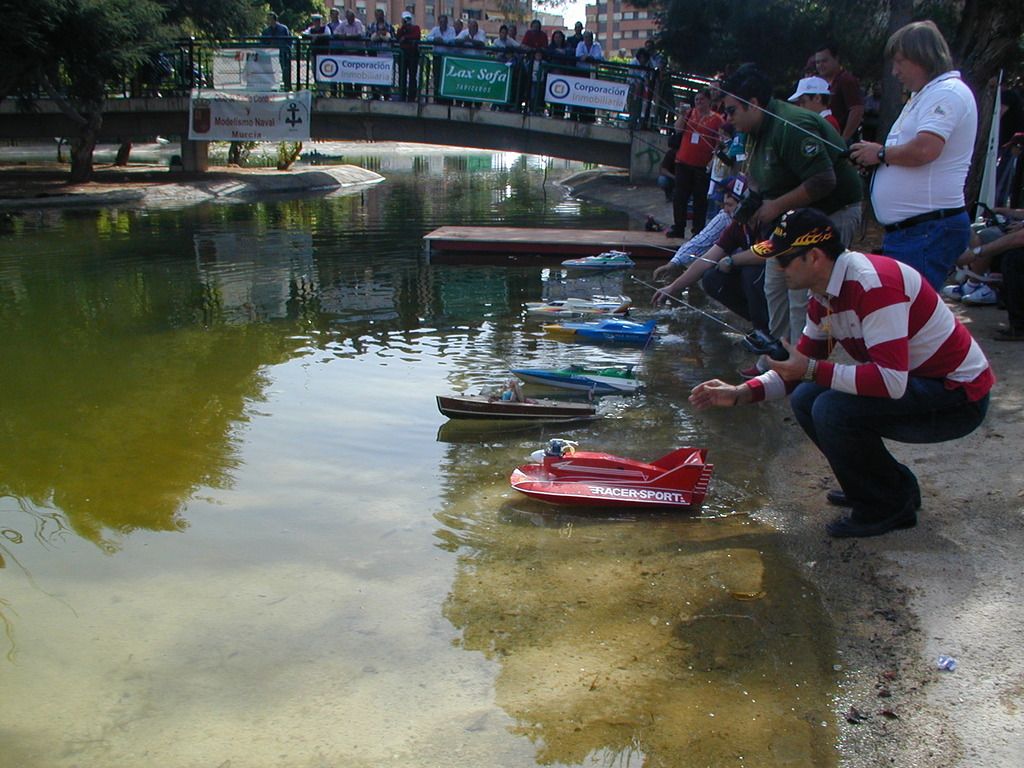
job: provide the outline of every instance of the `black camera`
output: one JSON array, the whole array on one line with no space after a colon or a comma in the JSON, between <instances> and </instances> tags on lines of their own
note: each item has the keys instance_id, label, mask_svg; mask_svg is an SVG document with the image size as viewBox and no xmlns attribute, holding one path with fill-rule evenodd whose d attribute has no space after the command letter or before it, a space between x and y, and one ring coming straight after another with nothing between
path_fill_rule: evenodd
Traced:
<instances>
[{"instance_id":1,"label":"black camera","mask_svg":"<svg viewBox=\"0 0 1024 768\"><path fill-rule=\"evenodd\" d=\"M764 354L777 361L782 361L789 358L789 354L780 340L776 339L767 333L761 330L755 329L745 336L742 341L743 345L751 352L760 355Z\"/></svg>"},{"instance_id":2,"label":"black camera","mask_svg":"<svg viewBox=\"0 0 1024 768\"><path fill-rule=\"evenodd\" d=\"M764 199L762 193L747 187L740 196L740 201L733 215L733 220L741 224L747 224L756 211L761 207Z\"/></svg>"}]
</instances>

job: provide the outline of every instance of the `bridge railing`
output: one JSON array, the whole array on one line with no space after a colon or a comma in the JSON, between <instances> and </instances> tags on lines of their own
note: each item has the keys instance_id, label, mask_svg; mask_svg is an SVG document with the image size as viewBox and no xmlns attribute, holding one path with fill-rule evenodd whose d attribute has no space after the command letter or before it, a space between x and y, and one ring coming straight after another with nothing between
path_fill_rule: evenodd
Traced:
<instances>
[{"instance_id":1,"label":"bridge railing","mask_svg":"<svg viewBox=\"0 0 1024 768\"><path fill-rule=\"evenodd\" d=\"M546 51L538 58L531 51L486 47L437 46L422 42L412 50L395 43L378 44L355 40L245 37L211 41L183 40L148 61L132 79L110 85L110 97L186 95L194 89L218 87L213 53L220 48L278 50L282 76L281 90L309 89L320 98L402 100L490 109L611 125L632 130L667 130L674 121L676 106L710 82L707 78L675 73L668 74L650 68L611 62L578 63L573 57L551 57ZM441 72L448 57L472 58L507 64L511 82L507 100L456 100L441 93ZM629 96L624 110L595 109L552 102L545 99L548 78L561 74L629 85ZM325 82L317 78L317 57L331 54L374 57L392 56L394 63L391 83L370 86L339 82Z\"/></svg>"}]
</instances>

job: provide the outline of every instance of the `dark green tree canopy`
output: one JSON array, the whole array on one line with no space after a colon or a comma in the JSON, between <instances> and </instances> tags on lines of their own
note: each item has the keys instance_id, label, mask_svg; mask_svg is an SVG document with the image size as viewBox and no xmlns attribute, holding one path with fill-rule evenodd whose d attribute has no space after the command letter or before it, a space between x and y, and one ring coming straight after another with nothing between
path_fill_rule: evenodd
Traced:
<instances>
[{"instance_id":1,"label":"dark green tree canopy","mask_svg":"<svg viewBox=\"0 0 1024 768\"><path fill-rule=\"evenodd\" d=\"M634 0L635 5L656 10L663 24L659 44L670 55L677 68L706 74L729 70L742 62L754 60L782 91L802 76L805 63L819 45L829 43L838 47L841 60L863 80L881 81L886 65L883 56L884 45L890 31L890 20L906 13L906 21L930 18L943 30L965 77L976 88L981 87L1001 68L1018 72L1024 71L1024 48L1020 39L1024 30L1024 3L1014 0L927 0L915 3L905 0L772 0L756 3L727 0Z\"/></svg>"}]
</instances>

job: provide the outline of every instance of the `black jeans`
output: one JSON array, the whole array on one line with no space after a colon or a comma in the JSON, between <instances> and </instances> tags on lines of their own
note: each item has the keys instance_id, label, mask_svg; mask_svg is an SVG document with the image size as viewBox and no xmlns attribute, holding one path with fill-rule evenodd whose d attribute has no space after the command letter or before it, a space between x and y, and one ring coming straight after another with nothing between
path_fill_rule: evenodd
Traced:
<instances>
[{"instance_id":1,"label":"black jeans","mask_svg":"<svg viewBox=\"0 0 1024 768\"><path fill-rule=\"evenodd\" d=\"M765 264L760 265L734 266L730 272L726 273L714 268L704 273L701 283L705 293L738 315L751 322L754 328L768 332L769 324L767 303L764 291L764 278Z\"/></svg>"},{"instance_id":2,"label":"black jeans","mask_svg":"<svg viewBox=\"0 0 1024 768\"><path fill-rule=\"evenodd\" d=\"M1003 286L1002 297L1008 313L1008 321L1010 328L1018 332L1024 332L1024 249L1015 249L999 255L999 268L1003 276Z\"/></svg>"},{"instance_id":3,"label":"black jeans","mask_svg":"<svg viewBox=\"0 0 1024 768\"><path fill-rule=\"evenodd\" d=\"M968 435L983 421L989 404L989 395L976 402L968 402L962 389L946 389L945 381L909 376L904 396L898 399L861 396L822 387L814 383L801 383L789 397L794 414L805 432L826 457L841 488L854 505L854 513L863 520L882 519L902 511L918 492L917 481L912 471L894 458L883 443L883 438L900 442L921 444L942 442Z\"/></svg>"},{"instance_id":4,"label":"black jeans","mask_svg":"<svg viewBox=\"0 0 1024 768\"><path fill-rule=\"evenodd\" d=\"M709 174L706 167L693 167L676 161L675 168L675 188L673 200L673 210L674 226L680 230L686 227L688 203L692 196L693 204L693 213L692 230L695 235L705 227L707 211L707 198L709 182Z\"/></svg>"}]
</instances>

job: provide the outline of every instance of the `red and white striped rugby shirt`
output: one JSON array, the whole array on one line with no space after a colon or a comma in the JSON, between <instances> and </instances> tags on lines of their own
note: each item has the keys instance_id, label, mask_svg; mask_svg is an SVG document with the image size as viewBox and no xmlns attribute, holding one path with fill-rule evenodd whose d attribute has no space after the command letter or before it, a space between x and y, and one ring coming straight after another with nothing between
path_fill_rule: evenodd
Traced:
<instances>
[{"instance_id":1,"label":"red and white striped rugby shirt","mask_svg":"<svg viewBox=\"0 0 1024 768\"><path fill-rule=\"evenodd\" d=\"M979 345L918 271L891 258L847 250L838 257L824 296L811 292L807 310L807 322L796 348L804 355L820 360L814 380L820 385L856 395L898 399L904 395L909 375L945 380L947 388L963 388L970 402L982 399L996 382L993 372ZM754 401L783 397L800 382L785 382L773 370L748 382ZM826 361L833 342L840 343L857 364L839 364Z\"/></svg>"}]
</instances>

